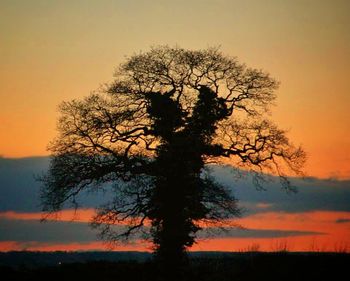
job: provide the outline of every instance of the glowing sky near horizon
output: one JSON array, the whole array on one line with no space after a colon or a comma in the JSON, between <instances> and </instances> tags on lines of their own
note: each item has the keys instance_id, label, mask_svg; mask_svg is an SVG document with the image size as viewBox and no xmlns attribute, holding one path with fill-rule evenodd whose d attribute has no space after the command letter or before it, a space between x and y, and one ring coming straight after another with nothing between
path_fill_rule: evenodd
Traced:
<instances>
[{"instance_id":1,"label":"glowing sky near horizon","mask_svg":"<svg viewBox=\"0 0 350 281\"><path fill-rule=\"evenodd\" d=\"M349 228L350 216L350 212L322 211L313 211L311 212L303 212L291 214L280 212L270 212L254 214L243 218L234 220L234 224L246 229L231 236L224 232L217 232L220 233L217 237L200 237L194 245L189 249L192 251L247 251L251 250L268 251L280 251L284 250L293 251L327 251L332 252L349 251L350 243ZM30 234L27 241L19 240L0 241L0 251L19 250L46 251L55 251L62 250L66 251L75 250L102 250L107 248L122 251L151 251L152 244L148 241L141 240L134 240L126 244L121 243L117 244L107 244L95 239L84 241L67 241L57 242L48 240L46 241L30 241ZM72 218L75 217L74 222L85 223L89 223L94 212L92 209L84 209L77 212L70 210L64 210L60 216L60 221L73 223ZM0 212L0 219L34 222L42 219L42 213L34 213ZM250 229L259 232L256 234L250 235L245 232ZM344 218L344 223L339 222L340 217ZM275 235L277 231L281 231L281 236ZM290 234L298 230L301 234ZM266 237L265 231L271 231ZM50 235L40 236L48 238ZM58 237L62 237L58 232Z\"/></svg>"}]
</instances>

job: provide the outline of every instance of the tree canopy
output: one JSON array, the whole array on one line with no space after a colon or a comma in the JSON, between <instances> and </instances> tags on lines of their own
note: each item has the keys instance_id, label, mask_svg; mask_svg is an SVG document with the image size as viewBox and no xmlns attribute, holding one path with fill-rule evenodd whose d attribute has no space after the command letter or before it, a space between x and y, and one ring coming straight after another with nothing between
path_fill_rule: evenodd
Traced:
<instances>
[{"instance_id":1,"label":"tree canopy","mask_svg":"<svg viewBox=\"0 0 350 281\"><path fill-rule=\"evenodd\" d=\"M149 234L155 246L156 253L163 258L180 256L195 242L196 232L201 229L202 223L215 223L238 215L239 211L236 200L229 190L215 181L207 167L211 163L228 163L240 169L253 172L258 185L270 174L280 176L283 187L290 188L287 176L291 171L299 173L305 159L304 151L290 143L285 131L280 129L268 119L266 114L276 98L275 92L279 83L264 71L246 67L235 58L223 55L219 49L188 50L177 47L159 46L127 58L116 71L114 81L82 100L63 102L60 107L61 115L58 126L59 136L49 145L52 156L49 172L42 178L44 185L42 191L43 211L54 212L60 210L65 202L73 201L82 190L98 190L103 185L113 183L113 197L104 205L99 208L93 222L94 226L100 228L102 236L110 240L126 239L141 230ZM124 224L124 228L114 228L119 224Z\"/></svg>"}]
</instances>

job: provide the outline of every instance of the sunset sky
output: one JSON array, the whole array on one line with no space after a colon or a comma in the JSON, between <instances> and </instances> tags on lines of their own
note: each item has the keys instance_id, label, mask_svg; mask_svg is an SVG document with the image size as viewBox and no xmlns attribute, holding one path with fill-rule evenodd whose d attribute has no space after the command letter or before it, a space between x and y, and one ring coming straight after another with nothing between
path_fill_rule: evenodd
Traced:
<instances>
[{"instance_id":1,"label":"sunset sky","mask_svg":"<svg viewBox=\"0 0 350 281\"><path fill-rule=\"evenodd\" d=\"M92 203L87 203L81 215L82 219L72 223L65 214L59 223L39 224L40 212L37 196L38 184L31 176L47 169L47 145L56 135L57 106L63 101L84 97L104 83L112 81L115 68L128 56L155 45L166 44L191 49L202 49L211 46L220 46L223 53L232 56L252 67L266 70L281 83L277 92L278 98L271 117L282 128L288 129L292 141L303 146L308 155L305 171L309 179L299 182L299 194L289 196L274 186L271 192L257 192L247 184L247 191L235 190L249 212L239 222L252 231L243 234L236 230L224 237L206 238L194 247L195 250L241 250L257 243L267 251L286 243L293 250L316 248L331 249L350 243L350 90L350 1L332 0L306 1L250 0L246 1L224 0L138 0L59 0L1 0L0 8L0 157L0 250L23 249L53 250L58 249L104 249L87 226L88 217L93 213ZM17 233L32 228L32 236L20 237ZM143 244L126 246L133 249L144 249ZM53 234L68 230L66 234L54 238ZM218 173L218 177L228 181L228 175Z\"/></svg>"}]
</instances>

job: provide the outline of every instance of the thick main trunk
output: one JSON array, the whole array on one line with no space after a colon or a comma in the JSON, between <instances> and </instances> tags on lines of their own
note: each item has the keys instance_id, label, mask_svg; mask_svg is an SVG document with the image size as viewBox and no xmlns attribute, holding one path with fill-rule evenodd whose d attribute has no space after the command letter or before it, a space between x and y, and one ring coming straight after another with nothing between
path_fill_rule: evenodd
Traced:
<instances>
[{"instance_id":1,"label":"thick main trunk","mask_svg":"<svg viewBox=\"0 0 350 281\"><path fill-rule=\"evenodd\" d=\"M186 218L185 213L186 208L183 204L185 200L178 194L174 194L176 193L171 191L174 190L175 186L168 186L163 194L164 203L162 209L163 210L161 218L156 224L154 228L154 243L156 246L156 252L155 250L156 260L160 267L160 273L164 280L184 280L183 272L185 271L188 264L188 258L186 250L186 247L192 245L193 241L191 235L191 231L192 221L188 218ZM183 188L177 188L181 190Z\"/></svg>"},{"instance_id":2,"label":"thick main trunk","mask_svg":"<svg viewBox=\"0 0 350 281\"><path fill-rule=\"evenodd\" d=\"M152 218L153 226L153 241L156 247L156 256L159 262L167 269L171 268L175 270L184 266L188 263L186 249L194 244L194 235L199 228L195 225L194 220L196 216L203 217L201 206L201 194L199 182L199 176L201 163L201 159L198 159L199 165L192 165L196 157L191 157L188 153L179 151L176 155L168 150L162 152L159 156L158 160L160 175L157 180L153 196L154 217Z\"/></svg>"},{"instance_id":3,"label":"thick main trunk","mask_svg":"<svg viewBox=\"0 0 350 281\"><path fill-rule=\"evenodd\" d=\"M158 257L166 262L177 264L185 263L186 257L186 247L191 246L193 242L193 238L191 235L194 229L193 223L187 211L191 208L186 199L186 186L182 183L178 182L173 179L172 183L161 186L158 191L159 200L158 201L159 205L158 218L154 220L154 241L157 247L156 252Z\"/></svg>"}]
</instances>

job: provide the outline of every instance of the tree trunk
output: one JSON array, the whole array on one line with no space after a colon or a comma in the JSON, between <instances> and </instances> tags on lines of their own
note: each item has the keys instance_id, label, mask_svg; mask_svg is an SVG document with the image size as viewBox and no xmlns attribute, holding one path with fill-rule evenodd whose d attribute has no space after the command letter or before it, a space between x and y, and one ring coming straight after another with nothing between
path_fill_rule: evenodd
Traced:
<instances>
[{"instance_id":1,"label":"tree trunk","mask_svg":"<svg viewBox=\"0 0 350 281\"><path fill-rule=\"evenodd\" d=\"M203 214L199 209L201 198L198 184L201 164L201 159L188 152L180 149L173 144L169 144L158 156L157 160L158 164L158 170L160 174L157 178L156 186L153 196L154 217L152 218L153 226L153 241L156 246L156 258L166 272L172 272L175 277L180 278L181 273L188 263L187 248L193 245L194 241L194 235L199 229L194 223L195 216L202 216ZM193 165L193 161L197 160L200 164ZM175 149L177 153L172 153Z\"/></svg>"}]
</instances>

